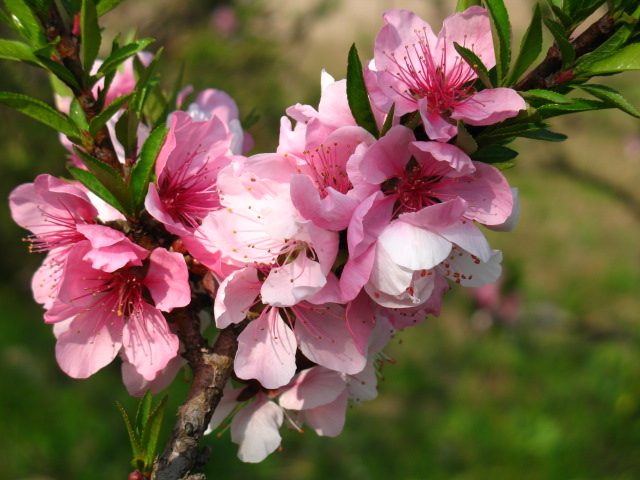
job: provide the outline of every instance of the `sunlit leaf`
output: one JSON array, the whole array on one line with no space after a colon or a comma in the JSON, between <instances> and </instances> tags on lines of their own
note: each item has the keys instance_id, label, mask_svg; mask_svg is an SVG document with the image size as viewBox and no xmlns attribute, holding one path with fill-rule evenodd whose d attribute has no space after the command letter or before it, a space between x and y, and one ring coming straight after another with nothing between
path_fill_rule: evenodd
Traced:
<instances>
[{"instance_id":1,"label":"sunlit leaf","mask_svg":"<svg viewBox=\"0 0 640 480\"><path fill-rule=\"evenodd\" d=\"M82 61L83 67L86 72L90 72L94 61L98 54L101 42L101 34L100 27L98 23L98 16L94 0L82 0L80 20L81 26L81 33Z\"/></svg>"},{"instance_id":2,"label":"sunlit leaf","mask_svg":"<svg viewBox=\"0 0 640 480\"><path fill-rule=\"evenodd\" d=\"M520 77L538 57L542 50L542 19L540 7L536 3L533 13L531 22L522 40L518 56L509 75L505 85L510 86L516 84Z\"/></svg>"},{"instance_id":3,"label":"sunlit leaf","mask_svg":"<svg viewBox=\"0 0 640 480\"><path fill-rule=\"evenodd\" d=\"M511 32L509 16L503 0L485 0L490 16L493 27L495 29L494 42L494 46L496 54L496 65L498 80L501 84L509 70L511 54L510 48L511 36Z\"/></svg>"},{"instance_id":4,"label":"sunlit leaf","mask_svg":"<svg viewBox=\"0 0 640 480\"><path fill-rule=\"evenodd\" d=\"M41 122L68 136L75 137L80 137L80 132L71 121L48 105L40 101L24 95L6 92L0 92L0 103L12 108Z\"/></svg>"},{"instance_id":5,"label":"sunlit leaf","mask_svg":"<svg viewBox=\"0 0 640 480\"><path fill-rule=\"evenodd\" d=\"M371 108L365 83L363 73L362 66L355 44L353 44L348 55L347 80L347 95L349 107L354 118L358 124L377 138L379 137L379 133L376 121Z\"/></svg>"},{"instance_id":6,"label":"sunlit leaf","mask_svg":"<svg viewBox=\"0 0 640 480\"><path fill-rule=\"evenodd\" d=\"M610 87L601 85L592 84L588 85L581 85L579 88L589 93L595 97L603 101L608 103L612 106L621 110L635 117L640 118L640 111L627 100L617 91Z\"/></svg>"}]
</instances>

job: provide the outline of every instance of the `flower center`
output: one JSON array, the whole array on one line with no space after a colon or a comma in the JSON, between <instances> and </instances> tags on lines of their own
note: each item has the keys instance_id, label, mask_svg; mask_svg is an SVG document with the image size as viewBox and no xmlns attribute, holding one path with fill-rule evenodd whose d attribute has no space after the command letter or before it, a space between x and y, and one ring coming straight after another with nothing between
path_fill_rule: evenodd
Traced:
<instances>
[{"instance_id":1,"label":"flower center","mask_svg":"<svg viewBox=\"0 0 640 480\"><path fill-rule=\"evenodd\" d=\"M220 208L220 202L216 182L209 169L209 156L203 161L199 159L200 165L193 169L194 160L198 155L204 153L196 151L192 154L188 155L187 159L174 170L167 167L159 184L159 194L164 208L174 221L179 222L188 227L197 228L204 217L212 210Z\"/></svg>"},{"instance_id":2,"label":"flower center","mask_svg":"<svg viewBox=\"0 0 640 480\"><path fill-rule=\"evenodd\" d=\"M447 67L447 45L445 41L439 59L432 50L427 40L426 27L421 31L416 29L417 42L410 45L405 45L405 54L401 60L394 55L385 54L397 67L396 71L387 71L406 87L398 91L393 85L389 86L397 93L409 101L414 101L418 99L426 99L428 112L442 113L452 110L455 106L465 102L476 92L474 85L477 76L471 67L457 55L453 66Z\"/></svg>"},{"instance_id":3,"label":"flower center","mask_svg":"<svg viewBox=\"0 0 640 480\"><path fill-rule=\"evenodd\" d=\"M337 191L344 194L353 187L346 172L344 167L338 159L337 151L340 147L337 142L326 147L323 143L317 148L303 152L306 162L311 168L312 175L318 189L322 198L327 196L326 188L331 187ZM353 152L350 145L346 145L347 151L347 159Z\"/></svg>"}]
</instances>

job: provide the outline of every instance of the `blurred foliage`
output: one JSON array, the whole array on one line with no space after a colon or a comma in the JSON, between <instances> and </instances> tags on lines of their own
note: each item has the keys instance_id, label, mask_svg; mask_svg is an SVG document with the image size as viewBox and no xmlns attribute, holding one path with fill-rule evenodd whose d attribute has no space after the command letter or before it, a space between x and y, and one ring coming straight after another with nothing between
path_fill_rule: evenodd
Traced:
<instances>
[{"instance_id":1,"label":"blurred foliage","mask_svg":"<svg viewBox=\"0 0 640 480\"><path fill-rule=\"evenodd\" d=\"M570 135L564 144L543 145L522 139L513 146L521 153L517 167L506 173L512 185L520 187L522 222L513 233L490 235L492 246L503 249L507 268L516 274L504 288L520 294L520 312L509 323L480 311L469 295L455 290L446 296L442 318L429 320L393 341L389 355L398 361L385 367L378 400L350 409L344 433L336 439L319 438L312 433L283 432L283 449L257 466L240 463L228 433L206 440L213 448L209 478L400 479L583 480L596 479L632 480L640 473L640 243L640 194L640 125L620 112L598 112L559 121L557 130ZM26 233L11 222L6 202L0 204L0 247L2 251L0 298L0 358L6 367L1 370L0 421L0 479L120 479L128 475L129 444L114 401L119 400L127 411L134 411L137 400L127 396L116 361L87 381L67 378L54 363L54 339L29 291L29 279L42 257L29 254L20 239ZM255 108L262 118L250 130L256 140L256 151L272 151L277 144L279 119L286 107L296 102L316 104L319 97L318 71L302 71L302 60L327 57L326 47L313 36L324 22L334 20L342 9L374 8L363 3L315 0L304 10L287 4L292 13L283 16L280 3L265 0L158 2L129 1L107 15L106 36L137 25L139 36L159 39L152 47L166 46L161 67L168 88L184 63L186 80L197 90L213 87L227 91L237 100L243 118ZM15 185L32 180L39 173L63 174L65 153L54 133L4 107L0 135L2 150L0 188L4 199ZM51 104L48 79L31 68L3 61L0 90L27 93ZM169 431L173 413L189 388L186 372L171 385L164 431ZM614 85L640 106L640 83L632 75ZM326 35L345 37L345 46L354 41L347 17L339 19L343 30L320 30ZM347 48L332 53L331 73L346 71ZM366 59L379 23L357 45ZM288 47L307 56L297 59Z\"/></svg>"}]
</instances>

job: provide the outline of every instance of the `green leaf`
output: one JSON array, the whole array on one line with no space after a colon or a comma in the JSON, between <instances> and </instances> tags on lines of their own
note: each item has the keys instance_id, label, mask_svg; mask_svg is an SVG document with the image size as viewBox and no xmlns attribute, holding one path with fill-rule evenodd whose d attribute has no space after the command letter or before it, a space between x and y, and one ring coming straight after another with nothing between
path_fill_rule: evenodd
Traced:
<instances>
[{"instance_id":1,"label":"green leaf","mask_svg":"<svg viewBox=\"0 0 640 480\"><path fill-rule=\"evenodd\" d=\"M575 58L575 49L572 43L568 40L566 30L561 24L550 18L544 18L544 23L552 34L560 51L562 58L562 70L566 70L569 65Z\"/></svg>"},{"instance_id":2,"label":"green leaf","mask_svg":"<svg viewBox=\"0 0 640 480\"><path fill-rule=\"evenodd\" d=\"M542 50L542 20L540 6L536 3L533 13L532 20L522 40L519 53L517 58L505 84L507 86L515 85L519 79L529 67L538 57Z\"/></svg>"},{"instance_id":3,"label":"green leaf","mask_svg":"<svg viewBox=\"0 0 640 480\"><path fill-rule=\"evenodd\" d=\"M493 88L492 83L489 77L489 73L486 67L477 55L473 51L462 46L455 42L454 43L454 47L456 50L465 61L476 73L478 77L484 85L488 88Z\"/></svg>"},{"instance_id":4,"label":"green leaf","mask_svg":"<svg viewBox=\"0 0 640 480\"><path fill-rule=\"evenodd\" d=\"M42 55L38 55L38 62L51 73L53 74L63 82L69 87L74 90L79 91L80 87L76 79L73 75L64 65L52 60L48 57Z\"/></svg>"},{"instance_id":5,"label":"green leaf","mask_svg":"<svg viewBox=\"0 0 640 480\"><path fill-rule=\"evenodd\" d=\"M86 170L73 166L69 166L68 169L73 177L83 185L90 191L107 203L122 212L125 211L118 201L101 182L100 183L92 173Z\"/></svg>"},{"instance_id":6,"label":"green leaf","mask_svg":"<svg viewBox=\"0 0 640 480\"><path fill-rule=\"evenodd\" d=\"M542 129L535 131L531 132L527 132L519 135L521 137L538 140L556 142L560 142L565 140L568 138L566 135L551 131L547 129Z\"/></svg>"},{"instance_id":7,"label":"green leaf","mask_svg":"<svg viewBox=\"0 0 640 480\"><path fill-rule=\"evenodd\" d=\"M640 43L635 43L625 47L610 55L594 62L584 71L590 76L617 73L624 71L640 70Z\"/></svg>"},{"instance_id":8,"label":"green leaf","mask_svg":"<svg viewBox=\"0 0 640 480\"><path fill-rule=\"evenodd\" d=\"M89 132L92 137L95 137L96 133L122 108L123 108L132 97L134 93L132 93L116 98L97 115L92 120L89 126Z\"/></svg>"},{"instance_id":9,"label":"green leaf","mask_svg":"<svg viewBox=\"0 0 640 480\"><path fill-rule=\"evenodd\" d=\"M84 69L87 73L91 71L94 62L98 54L101 42L101 33L98 21L98 16L94 0L82 0L81 13L80 18L81 30L82 63Z\"/></svg>"},{"instance_id":10,"label":"green leaf","mask_svg":"<svg viewBox=\"0 0 640 480\"><path fill-rule=\"evenodd\" d=\"M480 143L484 145L488 143L494 143L498 139L504 139L521 135L525 133L539 130L550 126L546 123L520 123L522 124L511 125L494 129L482 134L477 138Z\"/></svg>"},{"instance_id":11,"label":"green leaf","mask_svg":"<svg viewBox=\"0 0 640 480\"><path fill-rule=\"evenodd\" d=\"M555 5L552 5L552 10L558 20L563 26L566 29L570 29L573 25L573 21L570 16L563 12L561 8Z\"/></svg>"},{"instance_id":12,"label":"green leaf","mask_svg":"<svg viewBox=\"0 0 640 480\"><path fill-rule=\"evenodd\" d=\"M384 136L390 129L392 127L394 114L395 110L395 103L393 103L383 125L382 129L380 133L380 138Z\"/></svg>"},{"instance_id":13,"label":"green leaf","mask_svg":"<svg viewBox=\"0 0 640 480\"><path fill-rule=\"evenodd\" d=\"M494 163L502 163L514 159L518 154L518 152L501 145L490 145L492 146L485 147L479 150L470 156L473 160L491 164Z\"/></svg>"},{"instance_id":14,"label":"green leaf","mask_svg":"<svg viewBox=\"0 0 640 480\"><path fill-rule=\"evenodd\" d=\"M496 65L498 81L502 84L510 65L511 52L510 49L511 34L510 23L507 10L503 0L485 0L490 16L493 27L495 29L494 42L494 46L496 54Z\"/></svg>"},{"instance_id":15,"label":"green leaf","mask_svg":"<svg viewBox=\"0 0 640 480\"><path fill-rule=\"evenodd\" d=\"M103 15L119 5L125 0L97 0L97 13L99 17Z\"/></svg>"},{"instance_id":16,"label":"green leaf","mask_svg":"<svg viewBox=\"0 0 640 480\"><path fill-rule=\"evenodd\" d=\"M569 104L573 102L573 99L572 99L554 91L537 89L533 89L525 92L518 92L526 99L524 100L529 100L531 98L544 100L548 103Z\"/></svg>"},{"instance_id":17,"label":"green leaf","mask_svg":"<svg viewBox=\"0 0 640 480\"><path fill-rule=\"evenodd\" d=\"M458 129L458 133L456 139L456 146L462 150L468 155L470 155L476 152L478 148L478 146L476 142L466 129L462 121L457 122Z\"/></svg>"},{"instance_id":18,"label":"green leaf","mask_svg":"<svg viewBox=\"0 0 640 480\"><path fill-rule=\"evenodd\" d=\"M609 87L595 84L588 85L581 85L579 88L589 93L595 97L625 112L634 117L640 118L640 112L617 91Z\"/></svg>"},{"instance_id":19,"label":"green leaf","mask_svg":"<svg viewBox=\"0 0 640 480\"><path fill-rule=\"evenodd\" d=\"M143 448L145 451L145 467L152 467L153 463L163 418L166 410L168 395L165 394L161 401L151 413L148 418L143 431L141 441Z\"/></svg>"},{"instance_id":20,"label":"green leaf","mask_svg":"<svg viewBox=\"0 0 640 480\"><path fill-rule=\"evenodd\" d=\"M23 42L12 40L0 39L0 58L18 61L25 61L35 63L39 62L34 54L32 47Z\"/></svg>"},{"instance_id":21,"label":"green leaf","mask_svg":"<svg viewBox=\"0 0 640 480\"><path fill-rule=\"evenodd\" d=\"M140 439L136 435L133 429L130 421L128 416L126 412L120 403L116 400L116 404L121 413L124 420L132 447L132 451L134 459L140 459L144 457L144 453L142 448L140 444Z\"/></svg>"},{"instance_id":22,"label":"green leaf","mask_svg":"<svg viewBox=\"0 0 640 480\"><path fill-rule=\"evenodd\" d=\"M24 95L6 92L0 92L0 103L10 107L41 122L70 137L80 137L80 132L70 120L45 103Z\"/></svg>"},{"instance_id":23,"label":"green leaf","mask_svg":"<svg viewBox=\"0 0 640 480\"><path fill-rule=\"evenodd\" d=\"M577 73L587 72L591 65L597 61L607 58L622 48L637 28L638 24L637 22L634 24L625 24L619 27L612 36L596 49L592 52L579 58L574 69ZM640 17L640 7L639 5L632 15L637 18Z\"/></svg>"},{"instance_id":24,"label":"green leaf","mask_svg":"<svg viewBox=\"0 0 640 480\"><path fill-rule=\"evenodd\" d=\"M122 209L120 209L126 216L131 216L131 195L119 173L110 166L101 161L78 148L74 147L75 152L83 163L101 184L105 186L108 191L113 195ZM116 205L112 205L117 208Z\"/></svg>"},{"instance_id":25,"label":"green leaf","mask_svg":"<svg viewBox=\"0 0 640 480\"><path fill-rule=\"evenodd\" d=\"M123 147L125 152L125 157L130 158L134 148L137 148L137 131L139 123L139 118L136 112L135 112L130 109L131 103L130 105L117 122L115 127L116 137Z\"/></svg>"},{"instance_id":26,"label":"green leaf","mask_svg":"<svg viewBox=\"0 0 640 480\"><path fill-rule=\"evenodd\" d=\"M154 56L154 57L146 68L138 58L134 58L134 68L139 76L131 103L130 109L139 114L143 112L146 101L153 89L159 83L159 76L155 74L158 63L163 51L162 47Z\"/></svg>"},{"instance_id":27,"label":"green leaf","mask_svg":"<svg viewBox=\"0 0 640 480\"><path fill-rule=\"evenodd\" d=\"M15 30L26 40L32 45L40 47L46 44L43 30L38 20L26 3L22 0L3 0L8 11Z\"/></svg>"},{"instance_id":28,"label":"green leaf","mask_svg":"<svg viewBox=\"0 0 640 480\"><path fill-rule=\"evenodd\" d=\"M145 38L128 44L118 48L114 51L110 55L99 68L97 78L104 76L116 70L120 64L130 57L141 51L154 41L152 38Z\"/></svg>"},{"instance_id":29,"label":"green leaf","mask_svg":"<svg viewBox=\"0 0 640 480\"><path fill-rule=\"evenodd\" d=\"M83 111L77 99L78 98L73 98L71 102L70 107L69 116L78 128L79 130L83 131L87 131L89 127L87 120Z\"/></svg>"},{"instance_id":30,"label":"green leaf","mask_svg":"<svg viewBox=\"0 0 640 480\"><path fill-rule=\"evenodd\" d=\"M142 434L144 427L147 422L151 410L153 394L152 394L151 390L147 390L145 394L139 403L138 408L136 415L135 426L135 430L138 438L142 438Z\"/></svg>"},{"instance_id":31,"label":"green leaf","mask_svg":"<svg viewBox=\"0 0 640 480\"><path fill-rule=\"evenodd\" d=\"M479 0L458 0L457 3L455 12L462 12L469 8L470 7L476 5L481 5L481 1Z\"/></svg>"},{"instance_id":32,"label":"green leaf","mask_svg":"<svg viewBox=\"0 0 640 480\"><path fill-rule=\"evenodd\" d=\"M612 108L609 104L605 102L586 99L571 99L573 100L571 104L564 104L560 105L556 104L548 104L542 106L537 109L538 114L544 119L566 114Z\"/></svg>"},{"instance_id":33,"label":"green leaf","mask_svg":"<svg viewBox=\"0 0 640 480\"><path fill-rule=\"evenodd\" d=\"M347 97L349 106L352 114L357 124L372 134L374 137L379 138L379 133L376 121L371 108L364 80L362 67L355 44L353 44L348 55L347 78Z\"/></svg>"},{"instance_id":34,"label":"green leaf","mask_svg":"<svg viewBox=\"0 0 640 480\"><path fill-rule=\"evenodd\" d=\"M161 124L152 131L142 147L139 160L134 165L132 169L129 181L130 189L132 193L134 207L137 211L144 202L152 175L156 160L166 137L168 130L164 124Z\"/></svg>"},{"instance_id":35,"label":"green leaf","mask_svg":"<svg viewBox=\"0 0 640 480\"><path fill-rule=\"evenodd\" d=\"M260 114L258 114L255 107L249 112L249 114L242 120L241 121L241 125L243 130L246 130L257 123L258 122L260 118Z\"/></svg>"}]
</instances>

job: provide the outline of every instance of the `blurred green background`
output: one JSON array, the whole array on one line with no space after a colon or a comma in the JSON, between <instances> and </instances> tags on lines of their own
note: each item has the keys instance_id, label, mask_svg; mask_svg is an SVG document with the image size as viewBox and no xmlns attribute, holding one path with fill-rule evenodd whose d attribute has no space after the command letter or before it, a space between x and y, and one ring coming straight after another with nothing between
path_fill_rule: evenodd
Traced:
<instances>
[{"instance_id":1,"label":"blurred green background","mask_svg":"<svg viewBox=\"0 0 640 480\"><path fill-rule=\"evenodd\" d=\"M457 479L527 480L640 479L640 190L640 122L616 110L560 118L555 129L571 137L561 145L519 140L519 165L505 174L520 191L522 213L519 227L510 234L487 233L493 246L504 250L506 278L492 304L481 307L477 295L455 288L446 296L442 316L396 336L391 345L378 400L350 409L344 434L335 439L320 438L311 433L283 432L283 448L258 465L241 464L227 433L206 439L214 450L208 469L209 478L260 479ZM412 8L438 30L441 19L453 10L452 2L369 0L205 1L131 0L104 17L106 39L131 28L159 40L153 47L164 46L165 85L169 87L182 61L186 79L196 90L213 87L225 90L236 99L244 116L256 107L262 118L252 129L258 152L275 150L279 120L286 107L297 102L318 105L320 68L324 67L338 79L345 75L348 46L356 40L362 58L370 58L382 11L391 8ZM113 402L118 399L132 413L136 403L122 386L117 361L88 380L77 381L63 375L54 361L54 339L29 291L29 280L42 257L29 254L21 239L26 233L11 222L7 202L0 202L0 247L4 253L0 268L0 362L0 479L126 479L130 452L124 425ZM2 107L0 186L4 199L17 184L31 181L38 173L64 174L64 152L53 132ZM36 70L3 61L0 90L23 92L51 103L47 79ZM640 107L640 76L631 74L607 79ZM515 27L515 43L525 29L530 1L507 2ZM182 375L172 384L165 430L189 386Z\"/></svg>"}]
</instances>

